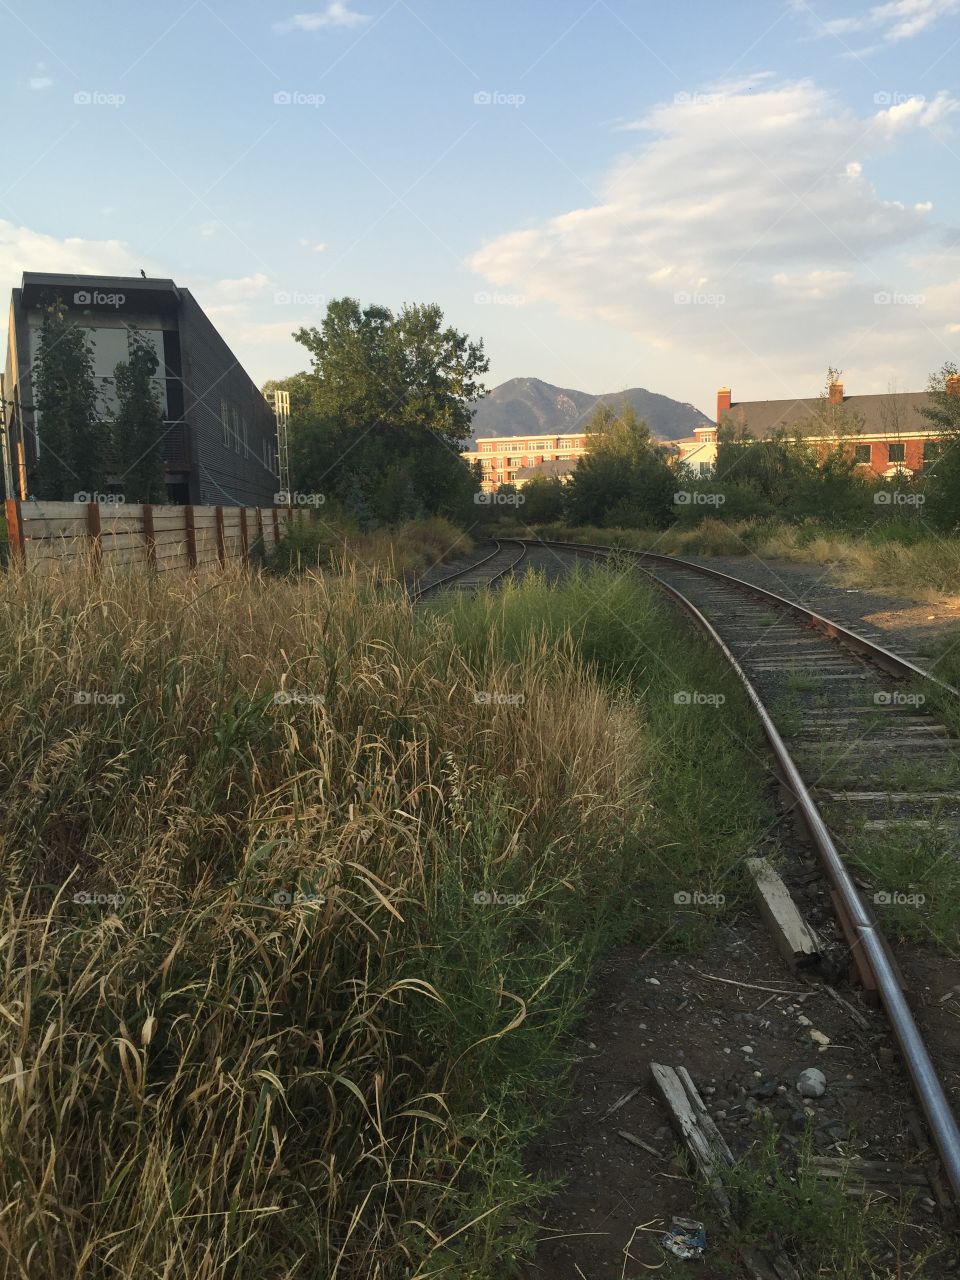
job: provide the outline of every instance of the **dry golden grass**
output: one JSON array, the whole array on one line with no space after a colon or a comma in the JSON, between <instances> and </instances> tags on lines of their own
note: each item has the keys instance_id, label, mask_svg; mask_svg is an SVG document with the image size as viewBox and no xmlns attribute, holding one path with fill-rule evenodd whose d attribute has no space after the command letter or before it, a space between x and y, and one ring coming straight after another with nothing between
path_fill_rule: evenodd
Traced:
<instances>
[{"instance_id":1,"label":"dry golden grass","mask_svg":"<svg viewBox=\"0 0 960 1280\"><path fill-rule=\"evenodd\" d=\"M543 536L607 545L618 545L680 556L749 556L765 560L780 559L794 562L830 565L833 577L842 584L897 595L927 603L960 603L960 538L928 530L921 536L907 529L905 538L820 530L814 522L792 525L750 520L723 521L712 517L692 526L677 526L661 531L583 528L543 530Z\"/></svg>"},{"instance_id":2,"label":"dry golden grass","mask_svg":"<svg viewBox=\"0 0 960 1280\"><path fill-rule=\"evenodd\" d=\"M493 1175L500 1117L485 1090L509 1046L533 1081L542 1074L531 1024L560 1022L579 918L619 880L624 832L642 799L643 736L634 706L613 701L565 649L532 642L509 663L493 647L468 665L443 619L421 619L387 582L357 577L122 574L75 564L42 579L11 572L0 581L0 686L5 714L0 763L6 801L0 819L0 1272L20 1279L211 1280L464 1276L463 1257L498 1256L511 1204ZM502 889L520 898L523 909L476 906L474 892ZM526 695L523 705L474 700L476 690Z\"/></svg>"},{"instance_id":3,"label":"dry golden grass","mask_svg":"<svg viewBox=\"0 0 960 1280\"><path fill-rule=\"evenodd\" d=\"M472 550L475 541L469 535L442 517L436 516L407 521L393 527L361 532L355 523L332 511L313 515L298 513L290 533L272 558L284 569L297 564L306 569L327 567L338 572L368 572L403 579L422 572L452 555L464 555Z\"/></svg>"}]
</instances>

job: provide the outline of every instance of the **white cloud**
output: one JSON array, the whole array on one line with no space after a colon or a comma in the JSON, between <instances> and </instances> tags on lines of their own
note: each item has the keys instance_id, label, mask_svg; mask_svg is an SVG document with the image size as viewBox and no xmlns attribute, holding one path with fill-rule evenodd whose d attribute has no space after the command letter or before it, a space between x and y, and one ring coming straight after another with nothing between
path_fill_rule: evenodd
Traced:
<instances>
[{"instance_id":1,"label":"white cloud","mask_svg":"<svg viewBox=\"0 0 960 1280\"><path fill-rule=\"evenodd\" d=\"M29 88L33 91L42 91L51 87L54 83L53 79L44 75L38 75L30 78L28 82Z\"/></svg>"},{"instance_id":2,"label":"white cloud","mask_svg":"<svg viewBox=\"0 0 960 1280\"><path fill-rule=\"evenodd\" d=\"M889 0L889 2L873 6L864 13L825 21L821 25L822 34L840 36L861 31L876 31L885 41L896 42L911 38L928 29L942 19L960 11L960 0ZM796 6L802 9L805 5Z\"/></svg>"},{"instance_id":3,"label":"white cloud","mask_svg":"<svg viewBox=\"0 0 960 1280\"><path fill-rule=\"evenodd\" d=\"M910 131L944 119L956 104L946 95L895 116L858 117L810 81L791 83L724 87L657 107L632 126L648 140L618 160L601 185L596 205L567 211L538 226L506 233L473 254L470 265L489 281L581 319L600 319L679 359L709 361L722 382L733 362L742 362L771 395L783 369L822 369L829 361L847 368L879 351L888 361L910 357L926 344L925 370L947 357L929 337L956 317L957 288L950 313L945 276L943 295L918 285L918 273L902 255L929 234L930 208L912 192L903 200L882 199L863 171L873 155L901 144ZM930 295L923 307L877 305L873 297L882 292Z\"/></svg>"},{"instance_id":4,"label":"white cloud","mask_svg":"<svg viewBox=\"0 0 960 1280\"><path fill-rule=\"evenodd\" d=\"M946 91L941 91L931 101L919 95L912 96L877 113L874 120L880 129L889 135L919 127L932 128L943 123L960 108L960 102Z\"/></svg>"},{"instance_id":5,"label":"white cloud","mask_svg":"<svg viewBox=\"0 0 960 1280\"><path fill-rule=\"evenodd\" d=\"M59 238L0 219L0 297L9 297L10 288L19 286L22 271L137 276L142 265L150 272L150 264L119 240L88 240L77 237Z\"/></svg>"},{"instance_id":6,"label":"white cloud","mask_svg":"<svg viewBox=\"0 0 960 1280\"><path fill-rule=\"evenodd\" d=\"M269 279L263 272L249 276L231 279L222 279L216 282L214 289L220 297L236 302L248 300L257 297L270 283Z\"/></svg>"},{"instance_id":7,"label":"white cloud","mask_svg":"<svg viewBox=\"0 0 960 1280\"><path fill-rule=\"evenodd\" d=\"M279 32L304 31L313 31L336 27L352 28L364 25L371 21L371 15L351 11L342 0L331 0L326 10L294 15L285 21L275 24L274 29Z\"/></svg>"}]
</instances>

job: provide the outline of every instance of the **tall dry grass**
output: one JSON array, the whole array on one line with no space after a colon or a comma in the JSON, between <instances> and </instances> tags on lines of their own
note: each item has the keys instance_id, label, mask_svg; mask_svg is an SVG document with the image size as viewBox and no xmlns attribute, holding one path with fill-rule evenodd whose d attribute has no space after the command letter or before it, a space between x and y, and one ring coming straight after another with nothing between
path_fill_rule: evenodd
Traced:
<instances>
[{"instance_id":1,"label":"tall dry grass","mask_svg":"<svg viewBox=\"0 0 960 1280\"><path fill-rule=\"evenodd\" d=\"M553 1068L556 1038L577 998L582 938L624 878L624 834L642 803L645 742L636 709L607 693L566 648L533 641L507 661L492 643L468 664L444 619L416 617L401 593L379 579L125 574L78 563L41 579L11 572L0 579L0 693L5 711L0 767L5 802L0 813L0 1273L22 1279L231 1280L481 1275L523 1242L511 1234L511 1207L531 1195L520 1169L503 1155Z\"/></svg>"}]
</instances>

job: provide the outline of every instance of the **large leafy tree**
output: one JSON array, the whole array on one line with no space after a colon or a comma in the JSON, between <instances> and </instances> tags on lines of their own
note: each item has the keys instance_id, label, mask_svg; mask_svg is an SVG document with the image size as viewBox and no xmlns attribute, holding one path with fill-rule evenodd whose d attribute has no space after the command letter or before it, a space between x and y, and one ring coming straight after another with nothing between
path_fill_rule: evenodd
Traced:
<instances>
[{"instance_id":1,"label":"large leafy tree","mask_svg":"<svg viewBox=\"0 0 960 1280\"><path fill-rule=\"evenodd\" d=\"M676 486L674 474L666 463L664 451L653 439L647 425L628 404L617 413L607 405L600 405L587 424L587 452L579 461L566 492L567 506L570 517L575 523L633 527L658 527L670 522L672 514L672 496Z\"/></svg>"},{"instance_id":2,"label":"large leafy tree","mask_svg":"<svg viewBox=\"0 0 960 1280\"><path fill-rule=\"evenodd\" d=\"M92 350L84 329L68 321L65 306L58 300L44 308L32 381L35 407L38 411L39 455L34 487L36 496L43 499L68 501L79 491L94 491L103 485L110 454L109 429L100 419Z\"/></svg>"},{"instance_id":3,"label":"large leafy tree","mask_svg":"<svg viewBox=\"0 0 960 1280\"><path fill-rule=\"evenodd\" d=\"M115 379L118 407L114 419L114 467L118 485L129 502L162 503L166 496L163 453L164 424L162 403L155 376L160 362L153 348L140 332L131 329L129 336L129 359L115 367Z\"/></svg>"},{"instance_id":4,"label":"large leafy tree","mask_svg":"<svg viewBox=\"0 0 960 1280\"><path fill-rule=\"evenodd\" d=\"M469 432L473 402L485 391L480 379L489 367L482 345L444 323L442 311L435 305L406 305L397 315L381 305L362 308L354 298L332 300L320 327L302 328L293 336L310 352L312 363L311 375L296 375L291 388L291 464L295 486L356 502L359 494L374 519L393 520L429 511L464 518L472 514L475 479L459 454ZM300 379L309 376L309 391Z\"/></svg>"}]
</instances>

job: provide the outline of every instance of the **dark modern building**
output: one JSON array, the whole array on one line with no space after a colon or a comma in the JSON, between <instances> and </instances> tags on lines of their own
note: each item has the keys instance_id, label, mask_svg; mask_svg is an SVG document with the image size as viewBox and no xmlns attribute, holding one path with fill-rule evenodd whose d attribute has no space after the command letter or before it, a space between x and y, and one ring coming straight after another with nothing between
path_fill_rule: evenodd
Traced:
<instances>
[{"instance_id":1,"label":"dark modern building","mask_svg":"<svg viewBox=\"0 0 960 1280\"><path fill-rule=\"evenodd\" d=\"M128 334L136 329L152 343L159 360L157 379L163 405L166 431L163 442L168 501L179 504L270 506L278 489L276 422L273 411L189 291L166 279L24 273L21 287L12 291L3 392L2 464L6 496L29 497L36 463L43 450L43 418L34 407L31 381L44 307L59 298L74 321L86 330L92 347L102 413L107 419L115 402L114 370L128 356Z\"/></svg>"}]
</instances>

